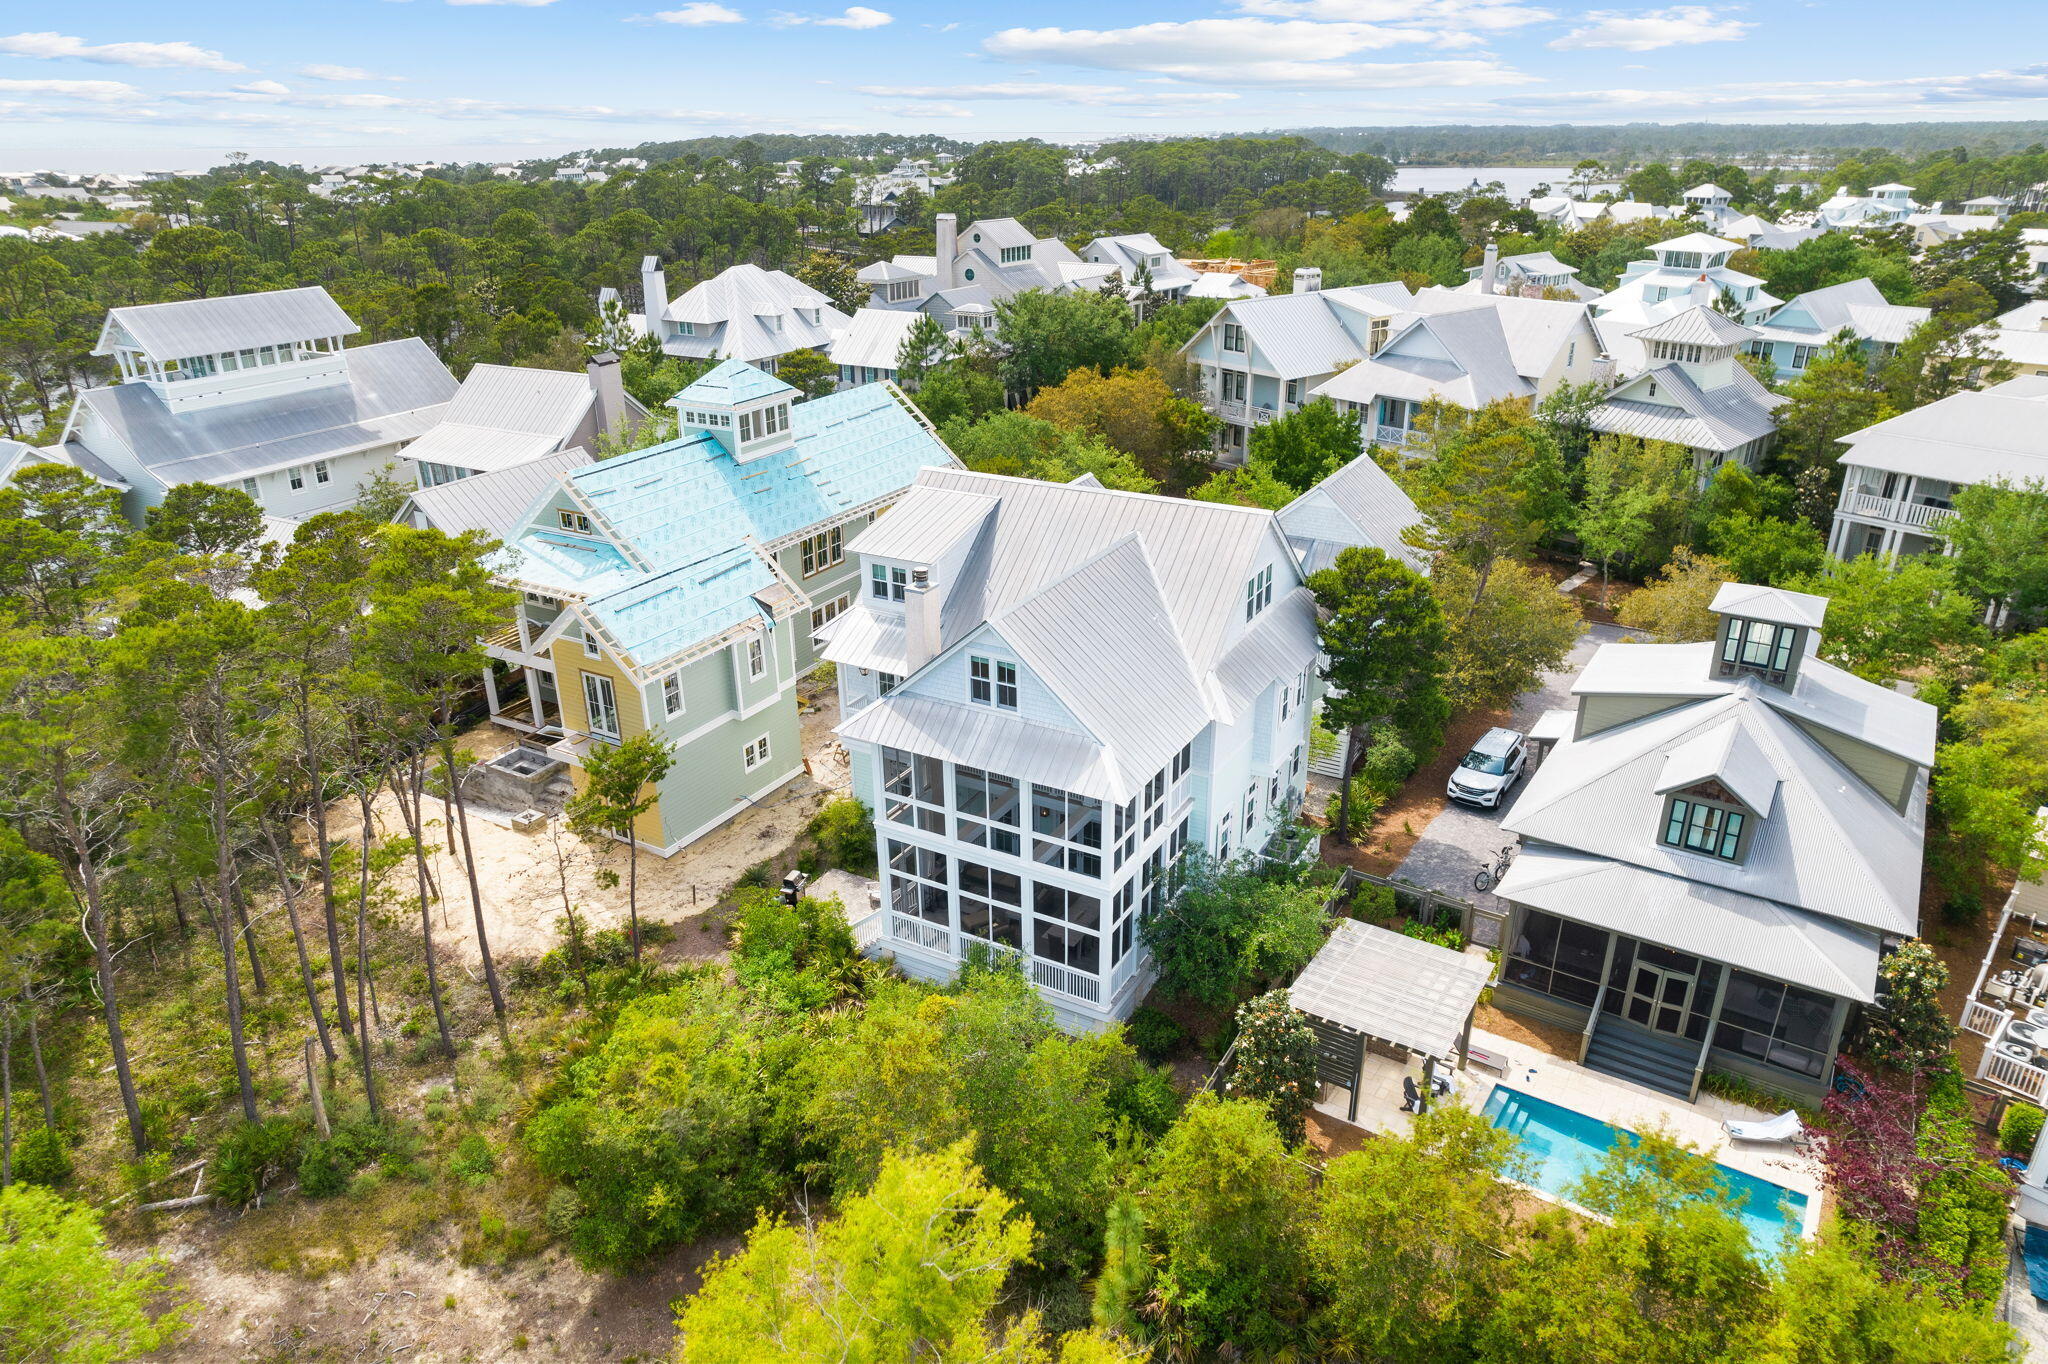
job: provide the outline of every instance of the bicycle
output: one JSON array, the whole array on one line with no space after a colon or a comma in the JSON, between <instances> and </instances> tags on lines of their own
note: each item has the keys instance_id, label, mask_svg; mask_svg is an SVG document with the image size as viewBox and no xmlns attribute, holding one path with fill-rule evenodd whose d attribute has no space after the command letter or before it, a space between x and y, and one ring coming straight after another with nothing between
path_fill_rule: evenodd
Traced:
<instances>
[{"instance_id":1,"label":"bicycle","mask_svg":"<svg viewBox=\"0 0 2048 1364\"><path fill-rule=\"evenodd\" d=\"M1487 892L1504 878L1515 851L1515 845L1510 844L1500 849L1493 864L1490 868L1484 866L1474 875L1473 882L1475 890L1482 893Z\"/></svg>"}]
</instances>

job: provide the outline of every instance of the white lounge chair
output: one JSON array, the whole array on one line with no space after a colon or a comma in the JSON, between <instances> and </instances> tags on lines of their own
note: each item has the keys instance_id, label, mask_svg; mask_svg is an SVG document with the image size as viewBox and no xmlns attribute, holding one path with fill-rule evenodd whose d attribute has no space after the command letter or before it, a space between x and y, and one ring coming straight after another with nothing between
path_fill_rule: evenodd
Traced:
<instances>
[{"instance_id":1,"label":"white lounge chair","mask_svg":"<svg viewBox=\"0 0 2048 1364\"><path fill-rule=\"evenodd\" d=\"M1797 1111L1789 1110L1771 1118L1755 1121L1726 1120L1723 1125L1729 1136L1735 1140L1756 1142L1796 1142L1804 1136L1803 1125Z\"/></svg>"}]
</instances>

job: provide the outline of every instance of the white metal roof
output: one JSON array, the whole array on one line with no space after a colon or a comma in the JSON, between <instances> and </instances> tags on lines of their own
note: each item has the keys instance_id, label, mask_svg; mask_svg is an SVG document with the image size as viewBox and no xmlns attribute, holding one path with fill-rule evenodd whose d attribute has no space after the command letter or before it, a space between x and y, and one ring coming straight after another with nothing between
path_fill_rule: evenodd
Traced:
<instances>
[{"instance_id":1,"label":"white metal roof","mask_svg":"<svg viewBox=\"0 0 2048 1364\"><path fill-rule=\"evenodd\" d=\"M841 724L837 731L843 738L902 749L942 760L1008 774L1028 774L1030 779L1109 801L1121 802L1129 796L1112 779L1104 746L1068 729L1038 723L992 708L894 692L869 704Z\"/></svg>"},{"instance_id":2,"label":"white metal roof","mask_svg":"<svg viewBox=\"0 0 2048 1364\"><path fill-rule=\"evenodd\" d=\"M1360 1034L1439 1059L1450 1058L1456 1051L1481 994L1492 978L1489 961L1352 919L1343 919L1290 987L1288 1000L1296 1010Z\"/></svg>"},{"instance_id":3,"label":"white metal roof","mask_svg":"<svg viewBox=\"0 0 2048 1364\"><path fill-rule=\"evenodd\" d=\"M1532 396L1534 387L1518 373L1496 310L1481 305L1409 318L1376 354L1359 360L1312 389L1312 395L1364 405L1381 396L1423 402L1436 397L1473 411L1497 399Z\"/></svg>"},{"instance_id":4,"label":"white metal roof","mask_svg":"<svg viewBox=\"0 0 2048 1364\"><path fill-rule=\"evenodd\" d=\"M1681 790L1715 780L1759 816L1768 818L1774 806L1779 777L1746 728L1733 718L1672 748L1652 790L1661 795Z\"/></svg>"},{"instance_id":5,"label":"white metal roof","mask_svg":"<svg viewBox=\"0 0 2048 1364\"><path fill-rule=\"evenodd\" d=\"M593 462L590 454L579 446L551 452L529 462L414 491L408 504L423 515L432 528L454 535L470 529L503 541L521 526L527 513L544 493L556 487L560 472ZM397 519L409 520L403 511Z\"/></svg>"},{"instance_id":6,"label":"white metal roof","mask_svg":"<svg viewBox=\"0 0 2048 1364\"><path fill-rule=\"evenodd\" d=\"M1860 678L1816 656L1802 658L1792 689L1764 688L1760 698L1792 718L1853 738L1925 768L1933 765L1936 733L1934 708L1917 699ZM1740 684L1713 676L1713 641L1692 643L1607 645L1596 651L1571 687L1573 696L1606 695L1669 697L1675 702L1726 695Z\"/></svg>"},{"instance_id":7,"label":"white metal roof","mask_svg":"<svg viewBox=\"0 0 2048 1364\"><path fill-rule=\"evenodd\" d=\"M1724 346L1738 345L1756 336L1751 329L1708 306L1695 306L1630 334L1639 341Z\"/></svg>"},{"instance_id":8,"label":"white metal roof","mask_svg":"<svg viewBox=\"0 0 2048 1364\"><path fill-rule=\"evenodd\" d=\"M1534 382L1549 374L1589 313L1584 303L1565 300L1534 299L1502 294L1479 295L1476 300L1496 313L1518 374ZM1416 292L1412 305L1417 311L1430 312L1459 310L1470 307L1476 298L1472 293L1432 286Z\"/></svg>"},{"instance_id":9,"label":"white metal roof","mask_svg":"<svg viewBox=\"0 0 2048 1364\"><path fill-rule=\"evenodd\" d=\"M1829 603L1827 597L1764 585L1726 582L1719 587L1708 610L1778 624L1788 624L1816 630L1822 626Z\"/></svg>"},{"instance_id":10,"label":"white metal roof","mask_svg":"<svg viewBox=\"0 0 2048 1364\"><path fill-rule=\"evenodd\" d=\"M919 489L915 496L906 496L857 536L853 546L859 553L879 558L929 563L939 558L963 535L979 529L1000 500L994 495L934 487Z\"/></svg>"},{"instance_id":11,"label":"white metal roof","mask_svg":"<svg viewBox=\"0 0 2048 1364\"><path fill-rule=\"evenodd\" d=\"M1589 412L1588 423L1593 430L1679 444L1695 449L1729 451L1776 431L1773 410L1787 400L1770 392L1743 367L1734 366L1729 384L1705 390L1680 363L1666 363L1629 382ZM1656 385L1656 397L1649 397L1651 382Z\"/></svg>"},{"instance_id":12,"label":"white metal roof","mask_svg":"<svg viewBox=\"0 0 2048 1364\"><path fill-rule=\"evenodd\" d=\"M903 342L921 316L918 311L869 308L857 309L846 328L826 348L826 355L837 365L883 369L893 372L898 368Z\"/></svg>"},{"instance_id":13,"label":"white metal roof","mask_svg":"<svg viewBox=\"0 0 2048 1364\"><path fill-rule=\"evenodd\" d=\"M571 442L597 400L586 374L480 363L471 370L444 411L440 422L408 447L407 458L485 472L524 465Z\"/></svg>"},{"instance_id":14,"label":"white metal roof","mask_svg":"<svg viewBox=\"0 0 2048 1364\"><path fill-rule=\"evenodd\" d=\"M2048 477L2048 398L1999 385L1987 390L1960 392L1840 438L1848 448L1838 459L1844 464L1941 479L1958 484L1977 484L2002 478L2017 483Z\"/></svg>"},{"instance_id":15,"label":"white metal roof","mask_svg":"<svg viewBox=\"0 0 2048 1364\"><path fill-rule=\"evenodd\" d=\"M1722 253L1731 253L1742 249L1744 244L1698 232L1692 232L1654 244L1650 249L1655 253L1688 252L1705 254Z\"/></svg>"},{"instance_id":16,"label":"white metal roof","mask_svg":"<svg viewBox=\"0 0 2048 1364\"><path fill-rule=\"evenodd\" d=\"M360 329L322 287L317 285L293 289L113 308L105 321L94 355L112 355L117 330L127 335L145 354L159 362L285 342L357 334Z\"/></svg>"},{"instance_id":17,"label":"white metal roof","mask_svg":"<svg viewBox=\"0 0 2048 1364\"><path fill-rule=\"evenodd\" d=\"M1901 814L1823 747L1760 697L1763 685L1746 678L1735 690L1559 744L1540 766L1502 827L1523 837L1794 906L1870 930L1909 934L1917 932L1924 812L1916 800ZM1664 845L1660 836L1665 802L1657 787L1674 750L1732 718L1744 728L1779 784L1772 814L1753 822L1740 864ZM1609 644L1608 649L1651 647Z\"/></svg>"},{"instance_id":18,"label":"white metal roof","mask_svg":"<svg viewBox=\"0 0 2048 1364\"><path fill-rule=\"evenodd\" d=\"M1302 560L1305 574L1329 568L1343 548L1371 545L1423 571L1428 561L1425 555L1402 541L1402 532L1423 518L1412 500L1370 457L1362 457L1348 462L1278 512L1280 524Z\"/></svg>"},{"instance_id":19,"label":"white metal roof","mask_svg":"<svg viewBox=\"0 0 2048 1364\"><path fill-rule=\"evenodd\" d=\"M1540 845L1524 845L1496 890L1499 896L1541 911L1718 961L1729 966L1867 1004L1874 996L1880 936L1762 898L1611 860Z\"/></svg>"}]
</instances>

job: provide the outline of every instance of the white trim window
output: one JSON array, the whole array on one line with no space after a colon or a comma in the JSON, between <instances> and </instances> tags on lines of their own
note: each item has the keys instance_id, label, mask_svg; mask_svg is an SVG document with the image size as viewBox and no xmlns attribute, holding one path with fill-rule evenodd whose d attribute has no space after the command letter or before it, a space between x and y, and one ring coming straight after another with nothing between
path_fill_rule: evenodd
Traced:
<instances>
[{"instance_id":1,"label":"white trim window","mask_svg":"<svg viewBox=\"0 0 2048 1364\"><path fill-rule=\"evenodd\" d=\"M765 734L745 746L743 758L745 771L752 772L770 760L770 745L769 736Z\"/></svg>"},{"instance_id":2,"label":"white trim window","mask_svg":"<svg viewBox=\"0 0 2048 1364\"><path fill-rule=\"evenodd\" d=\"M811 628L815 632L836 618L850 606L850 594L842 594L814 608L811 613Z\"/></svg>"},{"instance_id":3,"label":"white trim window","mask_svg":"<svg viewBox=\"0 0 2048 1364\"><path fill-rule=\"evenodd\" d=\"M1246 352L1246 341L1244 329L1237 323L1227 322L1222 325L1222 351L1241 354Z\"/></svg>"},{"instance_id":4,"label":"white trim window","mask_svg":"<svg viewBox=\"0 0 2048 1364\"><path fill-rule=\"evenodd\" d=\"M908 578L906 569L878 563L871 565L871 595L878 600L900 602L904 601Z\"/></svg>"},{"instance_id":5,"label":"white trim window","mask_svg":"<svg viewBox=\"0 0 2048 1364\"><path fill-rule=\"evenodd\" d=\"M620 738L619 718L613 680L601 674L584 671L581 675L586 707L586 728L593 737L614 741Z\"/></svg>"},{"instance_id":6,"label":"white trim window","mask_svg":"<svg viewBox=\"0 0 2048 1364\"><path fill-rule=\"evenodd\" d=\"M764 676L766 669L765 651L763 641L759 635L755 635L746 641L746 660L749 680L757 680Z\"/></svg>"},{"instance_id":7,"label":"white trim window","mask_svg":"<svg viewBox=\"0 0 2048 1364\"><path fill-rule=\"evenodd\" d=\"M969 662L970 700L975 703L1010 710L1018 709L1018 672L1016 663L1004 660L995 660L982 656L971 656Z\"/></svg>"},{"instance_id":8,"label":"white trim window","mask_svg":"<svg viewBox=\"0 0 2048 1364\"><path fill-rule=\"evenodd\" d=\"M1248 623L1270 605L1273 593L1273 569L1269 564L1247 581L1245 597L1245 618Z\"/></svg>"},{"instance_id":9,"label":"white trim window","mask_svg":"<svg viewBox=\"0 0 2048 1364\"><path fill-rule=\"evenodd\" d=\"M325 485L331 481L330 471L328 461L320 460L313 463L313 468L316 484Z\"/></svg>"},{"instance_id":10,"label":"white trim window","mask_svg":"<svg viewBox=\"0 0 2048 1364\"><path fill-rule=\"evenodd\" d=\"M304 490L306 466L292 467L288 472L288 486L293 491Z\"/></svg>"},{"instance_id":11,"label":"white trim window","mask_svg":"<svg viewBox=\"0 0 2048 1364\"><path fill-rule=\"evenodd\" d=\"M661 690L665 717L673 718L682 714L685 708L680 669L665 675L661 680Z\"/></svg>"},{"instance_id":12,"label":"white trim window","mask_svg":"<svg viewBox=\"0 0 2048 1364\"><path fill-rule=\"evenodd\" d=\"M251 476L240 480L241 491L254 500L259 496L257 480Z\"/></svg>"},{"instance_id":13,"label":"white trim window","mask_svg":"<svg viewBox=\"0 0 2048 1364\"><path fill-rule=\"evenodd\" d=\"M1220 394L1223 401L1242 403L1247 401L1247 376L1245 372L1236 370L1223 370L1220 374Z\"/></svg>"},{"instance_id":14,"label":"white trim window","mask_svg":"<svg viewBox=\"0 0 2048 1364\"><path fill-rule=\"evenodd\" d=\"M581 642L584 655L588 658L595 659L601 656L600 648L593 633L586 627L581 635Z\"/></svg>"},{"instance_id":15,"label":"white trim window","mask_svg":"<svg viewBox=\"0 0 2048 1364\"><path fill-rule=\"evenodd\" d=\"M878 671L876 675L878 692L878 696L886 696L890 694L901 684L903 676L885 671Z\"/></svg>"}]
</instances>

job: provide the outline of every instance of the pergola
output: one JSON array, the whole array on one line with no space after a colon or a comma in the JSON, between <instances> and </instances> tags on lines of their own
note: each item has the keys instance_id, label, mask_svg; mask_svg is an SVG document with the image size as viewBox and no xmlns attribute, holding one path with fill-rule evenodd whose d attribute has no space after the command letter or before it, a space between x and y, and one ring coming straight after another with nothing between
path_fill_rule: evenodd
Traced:
<instances>
[{"instance_id":1,"label":"pergola","mask_svg":"<svg viewBox=\"0 0 2048 1364\"><path fill-rule=\"evenodd\" d=\"M1356 1122L1359 1084L1368 1042L1374 1040L1424 1058L1426 1079L1433 1077L1436 1063L1449 1060L1462 1067L1480 994L1492 979L1489 961L1354 920L1343 920L1290 988L1290 1004L1306 1017L1318 1036L1321 1080L1347 1088L1350 1094L1347 1120Z\"/></svg>"}]
</instances>

